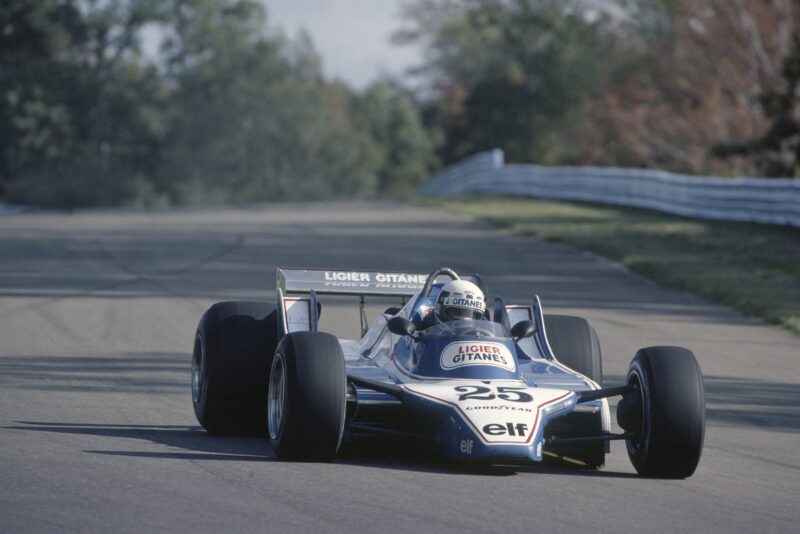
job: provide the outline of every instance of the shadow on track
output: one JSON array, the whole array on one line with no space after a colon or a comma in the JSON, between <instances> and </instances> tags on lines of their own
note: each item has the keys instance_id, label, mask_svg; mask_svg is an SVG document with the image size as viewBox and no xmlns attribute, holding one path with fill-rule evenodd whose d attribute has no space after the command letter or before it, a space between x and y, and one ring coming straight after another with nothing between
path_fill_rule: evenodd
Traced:
<instances>
[{"instance_id":1,"label":"shadow on track","mask_svg":"<svg viewBox=\"0 0 800 534\"><path fill-rule=\"evenodd\" d=\"M130 212L129 225L93 229L86 227L65 229L34 225L0 236L0 255L5 261L0 273L0 296L38 300L24 305L23 309L65 299L99 298L124 300L147 298L228 299L235 295L247 295L264 285L264 276L275 266L262 260L261 250L270 250L269 256L284 265L301 265L306 268L377 270L386 269L386 257L393 257L393 269L410 272L427 271L440 264L451 263L479 240L493 240L492 258L483 258L481 273L486 280L493 280L493 289L511 301L535 289L547 306L628 311L639 315L684 318L711 324L738 322L751 325L754 321L692 298L676 295L654 302L649 293L637 290L641 282L626 271L564 245L543 245L532 239L508 236L498 239L497 231L487 223L465 224L463 220L435 215L435 209L401 221L386 213L403 214L405 209L392 204L372 205L380 215L365 223L363 218L348 219L341 205L330 212L330 204L256 205L236 210L243 218L218 224L219 217L230 213L204 209L202 223L190 217L182 225L174 212ZM300 211L334 214L337 220L323 225L306 224L300 233L290 216ZM519 275L530 266L510 261L522 246L536 248L541 260L537 262L536 274ZM475 271L474 266L455 260L455 270ZM611 279L618 281L614 289L596 281ZM398 250L414 249L415 254L397 254ZM362 203L350 204L355 211L365 208ZM157 232L152 231L154 221L162 222ZM19 313L18 307L0 313ZM33 265L37 276L29 276Z\"/></svg>"},{"instance_id":2,"label":"shadow on track","mask_svg":"<svg viewBox=\"0 0 800 534\"><path fill-rule=\"evenodd\" d=\"M223 437L211 436L199 427L174 426L126 425L102 424L86 424L22 421L15 421L23 426L12 426L2 427L7 429L107 437L149 441L156 444L181 449L187 452L173 451L164 452L92 450L83 451L88 453L121 456L195 460L262 461L271 461L277 458L264 438L250 437Z\"/></svg>"},{"instance_id":3,"label":"shadow on track","mask_svg":"<svg viewBox=\"0 0 800 534\"><path fill-rule=\"evenodd\" d=\"M549 464L489 465L478 463L474 464L443 460L428 440L416 438L402 438L374 435L353 437L345 441L335 461L343 464L395 470L427 472L458 476L479 476L504 477L522 474L542 474L620 478L637 478L634 474L603 471L595 471L571 467L566 464Z\"/></svg>"},{"instance_id":4,"label":"shadow on track","mask_svg":"<svg viewBox=\"0 0 800 534\"><path fill-rule=\"evenodd\" d=\"M703 379L705 388L706 416L707 422L731 426L755 427L772 431L793 433L800 430L800 413L796 408L800 403L800 387L795 384L706 375ZM605 386L623 385L624 378L618 375L605 375Z\"/></svg>"},{"instance_id":5,"label":"shadow on track","mask_svg":"<svg viewBox=\"0 0 800 534\"><path fill-rule=\"evenodd\" d=\"M717 376L705 376L704 381L706 392L706 408L707 418L713 421L729 425L752 426L774 431L789 432L800 432L800 412L796 409L800 402L800 388L797 384L766 382Z\"/></svg>"},{"instance_id":6,"label":"shadow on track","mask_svg":"<svg viewBox=\"0 0 800 534\"><path fill-rule=\"evenodd\" d=\"M86 450L82 452L109 456L176 460L264 462L278 461L265 437L229 437L213 436L196 426L93 424L15 421L19 425L2 427L6 429L140 440L182 450L177 451ZM583 470L572 468L534 465L506 466L468 465L442 461L429 444L420 440L409 439L391 440L379 437L360 438L344 441L342 449L332 463L371 468L432 473L455 476L479 476L502 477L524 474L540 474L619 478L635 478L634 474Z\"/></svg>"},{"instance_id":7,"label":"shadow on track","mask_svg":"<svg viewBox=\"0 0 800 534\"><path fill-rule=\"evenodd\" d=\"M48 391L101 393L136 393L187 394L189 386L187 378L190 368L190 354L174 352L127 352L93 356L0 356L0 388Z\"/></svg>"}]
</instances>

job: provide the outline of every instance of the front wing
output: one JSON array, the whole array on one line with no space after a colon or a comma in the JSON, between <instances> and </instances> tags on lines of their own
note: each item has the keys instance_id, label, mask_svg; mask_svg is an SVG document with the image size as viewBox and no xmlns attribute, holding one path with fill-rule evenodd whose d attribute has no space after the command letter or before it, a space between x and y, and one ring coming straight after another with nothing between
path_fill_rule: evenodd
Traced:
<instances>
[{"instance_id":1,"label":"front wing","mask_svg":"<svg viewBox=\"0 0 800 534\"><path fill-rule=\"evenodd\" d=\"M410 409L426 414L437 413L440 418L439 429L435 437L445 455L451 458L466 460L491 459L509 459L541 461L544 438L544 429L551 420L566 415L575 409L578 399L576 392L561 390L530 387L522 381L508 380L483 381L467 380L446 380L432 383L409 383L398 386L402 389L401 401Z\"/></svg>"}]
</instances>

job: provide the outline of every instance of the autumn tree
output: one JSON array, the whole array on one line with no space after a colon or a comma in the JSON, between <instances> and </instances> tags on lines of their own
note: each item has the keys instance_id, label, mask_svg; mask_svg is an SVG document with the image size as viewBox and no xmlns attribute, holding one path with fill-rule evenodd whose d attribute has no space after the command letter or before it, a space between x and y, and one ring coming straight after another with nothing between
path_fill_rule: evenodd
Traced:
<instances>
[{"instance_id":1,"label":"autumn tree","mask_svg":"<svg viewBox=\"0 0 800 534\"><path fill-rule=\"evenodd\" d=\"M797 36L793 50L784 59L782 71L783 80L781 88L765 92L760 98L760 102L766 116L771 122L765 132L753 139L745 141L719 144L714 150L715 154L724 158L743 156L753 158L760 171L766 176L785 177L800 177L800 36Z\"/></svg>"},{"instance_id":2,"label":"autumn tree","mask_svg":"<svg viewBox=\"0 0 800 534\"><path fill-rule=\"evenodd\" d=\"M756 138L766 127L768 122L760 96L781 87L781 64L792 48L793 38L800 29L800 4L789 0L642 0L636 2L628 26L634 28L641 47L638 60L627 69L614 73L599 95L584 104L591 123L598 126L582 136L581 143L588 148L585 162L632 166L653 167L698 174L753 174L762 170L756 159L742 151L726 159L719 159L713 149L719 143Z\"/></svg>"},{"instance_id":3,"label":"autumn tree","mask_svg":"<svg viewBox=\"0 0 800 534\"><path fill-rule=\"evenodd\" d=\"M750 174L765 171L763 151L729 151L725 159L712 149L721 143L758 139L777 114L786 116L787 111L773 111L782 98L761 96L779 94L787 83L780 74L800 27L800 3L790 0L604 0L416 0L407 8L407 27L397 35L398 41L423 43L427 49L424 62L415 73L428 83L422 95L428 98L426 121L443 132L442 156L449 162L490 147L504 148L510 160L554 164L568 163L646 167L701 174Z\"/></svg>"}]
</instances>

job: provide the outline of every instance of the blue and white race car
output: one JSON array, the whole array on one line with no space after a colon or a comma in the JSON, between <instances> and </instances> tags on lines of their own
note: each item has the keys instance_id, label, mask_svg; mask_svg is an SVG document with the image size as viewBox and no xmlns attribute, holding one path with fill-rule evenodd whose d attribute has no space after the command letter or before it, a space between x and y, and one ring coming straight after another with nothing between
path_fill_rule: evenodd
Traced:
<instances>
[{"instance_id":1,"label":"blue and white race car","mask_svg":"<svg viewBox=\"0 0 800 534\"><path fill-rule=\"evenodd\" d=\"M497 296L490 308L483 300L487 290L479 276L460 276L447 267L428 274L277 269L277 302L236 301L213 304L201 319L195 337L192 365L192 395L195 413L202 426L211 434L266 434L279 458L325 461L334 458L345 436L355 439L362 433L425 436L447 460L496 464L513 464L550 461L597 469L603 466L610 440L625 440L631 462L640 475L682 479L694 473L703 448L705 420L703 381L698 364L691 351L678 347L650 347L639 350L631 362L624 386L602 388L601 350L596 333L584 318L544 314L537 295L529 305L509 305ZM341 339L318 330L322 295L353 295L360 304L362 336L357 340ZM400 306L388 309L366 325L365 298L399 298ZM608 397L621 396L616 413L621 433L611 432Z\"/></svg>"}]
</instances>

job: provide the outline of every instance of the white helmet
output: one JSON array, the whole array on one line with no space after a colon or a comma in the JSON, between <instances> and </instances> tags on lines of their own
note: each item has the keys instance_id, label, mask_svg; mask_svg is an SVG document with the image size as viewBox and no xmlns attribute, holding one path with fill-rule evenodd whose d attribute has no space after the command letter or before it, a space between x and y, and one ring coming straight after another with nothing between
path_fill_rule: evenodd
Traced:
<instances>
[{"instance_id":1,"label":"white helmet","mask_svg":"<svg viewBox=\"0 0 800 534\"><path fill-rule=\"evenodd\" d=\"M484 297L480 289L474 284L465 280L450 280L444 284L438 296L435 309L436 316L441 322L459 319L479 319L483 317L485 308Z\"/></svg>"}]
</instances>

